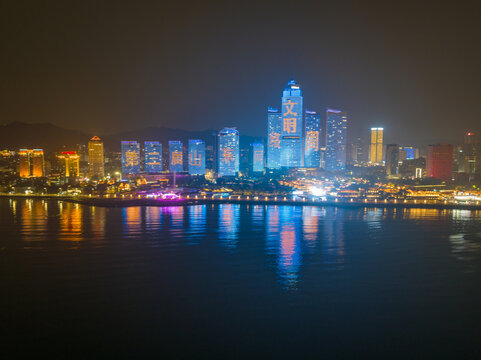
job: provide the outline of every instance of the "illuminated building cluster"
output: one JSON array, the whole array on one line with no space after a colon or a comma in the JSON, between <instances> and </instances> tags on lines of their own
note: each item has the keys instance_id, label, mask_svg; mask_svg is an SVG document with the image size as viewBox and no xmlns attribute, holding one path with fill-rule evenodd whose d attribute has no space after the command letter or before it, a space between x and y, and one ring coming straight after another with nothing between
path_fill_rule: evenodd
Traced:
<instances>
[{"instance_id":1,"label":"illuminated building cluster","mask_svg":"<svg viewBox=\"0 0 481 360\"><path fill-rule=\"evenodd\" d=\"M283 91L281 102L281 110L269 107L267 113L267 168L274 170L282 168L320 168L324 165L327 171L341 171L346 169L347 115L342 110L326 109L325 145L323 149L321 115L314 111L304 109L302 91L299 84L292 78Z\"/></svg>"},{"instance_id":2,"label":"illuminated building cluster","mask_svg":"<svg viewBox=\"0 0 481 360\"><path fill-rule=\"evenodd\" d=\"M19 149L19 175L21 178L40 177L46 176L45 175L44 152L43 149Z\"/></svg>"},{"instance_id":3,"label":"illuminated building cluster","mask_svg":"<svg viewBox=\"0 0 481 360\"><path fill-rule=\"evenodd\" d=\"M121 141L119 149L105 151L103 141L96 135L85 144L69 145L66 151L44 154L43 149L19 149L12 173L24 182L36 182L38 177L70 186L72 182L110 183L113 193L124 190L127 183L133 186L168 186L184 179L192 188L207 183L231 186L235 188L251 188L246 192L282 193L289 187L305 193L312 186L316 193L352 199L362 198L383 199L388 191L380 185L369 190L348 188L352 184L362 183L368 179L381 183L412 184L428 182L438 185L454 187L455 182L472 185L481 183L480 145L474 132L467 130L463 143L456 146L449 144L436 144L418 148L401 144L384 144L384 127L365 128L364 134L366 138L359 136L347 144L347 113L343 110L328 108L323 113L305 107L301 86L292 78L283 89L280 103L276 108L268 107L267 112L267 137L246 140L235 127L226 127L201 139L173 139L163 144L159 141ZM396 194L396 199L435 199L440 194L434 190L431 195L410 189L403 195ZM322 188L308 183L309 180L322 180ZM112 187L114 181L123 181L123 187ZM4 158L16 153L5 151L0 154ZM261 185L266 187L262 190L257 188ZM6 173L0 166L0 173Z\"/></svg>"}]
</instances>

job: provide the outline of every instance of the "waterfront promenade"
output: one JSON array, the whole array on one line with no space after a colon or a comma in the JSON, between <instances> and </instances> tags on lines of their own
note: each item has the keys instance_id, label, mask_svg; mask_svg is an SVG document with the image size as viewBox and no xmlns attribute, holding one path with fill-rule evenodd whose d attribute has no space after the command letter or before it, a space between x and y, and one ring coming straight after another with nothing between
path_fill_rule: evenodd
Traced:
<instances>
[{"instance_id":1,"label":"waterfront promenade","mask_svg":"<svg viewBox=\"0 0 481 360\"><path fill-rule=\"evenodd\" d=\"M281 205L347 207L352 208L366 207L389 208L416 208L481 210L481 202L468 202L411 199L387 199L383 200L377 199L337 199L329 200L298 198L294 198L286 196L256 196L234 195L227 196L209 195L186 195L179 199L168 200L157 198L149 198L138 195L116 195L94 196L76 195L78 196L48 194L50 195L22 194L0 194L0 197L15 199L51 199L76 203L93 206L116 207L141 206L180 206L202 204L221 204L226 203L260 205Z\"/></svg>"}]
</instances>

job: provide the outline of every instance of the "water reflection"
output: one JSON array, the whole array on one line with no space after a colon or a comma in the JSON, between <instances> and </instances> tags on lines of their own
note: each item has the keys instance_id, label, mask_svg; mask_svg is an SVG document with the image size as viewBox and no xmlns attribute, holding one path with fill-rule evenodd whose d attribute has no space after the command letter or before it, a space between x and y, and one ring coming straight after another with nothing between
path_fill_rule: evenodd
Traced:
<instances>
[{"instance_id":1,"label":"water reflection","mask_svg":"<svg viewBox=\"0 0 481 360\"><path fill-rule=\"evenodd\" d=\"M313 249L315 248L318 237L319 227L319 218L325 214L325 209L317 207L304 206L302 210L303 231L303 235L304 241L307 247Z\"/></svg>"},{"instance_id":2,"label":"water reflection","mask_svg":"<svg viewBox=\"0 0 481 360\"><path fill-rule=\"evenodd\" d=\"M122 207L123 222L124 232L130 237L137 237L141 230L141 207Z\"/></svg>"},{"instance_id":3,"label":"water reflection","mask_svg":"<svg viewBox=\"0 0 481 360\"><path fill-rule=\"evenodd\" d=\"M158 231L163 223L163 219L162 208L154 206L148 206L150 207L145 207L145 216L144 214L145 222L145 230L151 233Z\"/></svg>"},{"instance_id":4,"label":"water reflection","mask_svg":"<svg viewBox=\"0 0 481 360\"><path fill-rule=\"evenodd\" d=\"M21 230L24 241L31 242L40 241L45 239L45 234L48 224L47 212L48 208L46 204L42 201L35 201L31 199L27 199L20 207L21 210L19 214L20 218ZM16 201L14 201L12 205L16 212Z\"/></svg>"},{"instance_id":5,"label":"water reflection","mask_svg":"<svg viewBox=\"0 0 481 360\"><path fill-rule=\"evenodd\" d=\"M268 261L271 274L275 272L277 280L283 289L296 291L299 287L303 266L318 266L322 271L343 269L346 263L345 250L346 242L351 246L347 249L351 257L360 253L359 247L373 248L381 239L399 236L391 232L406 228L405 237L419 235L421 242L425 237L432 239L431 246L444 242L444 251L464 263L469 271L475 271L481 257L481 235L478 221L481 217L481 212L457 210L409 209L376 209L372 208L352 209L292 206L245 206L237 204L205 205L165 207L137 207L115 208L89 207L67 202L32 200L5 200L6 215L2 217L2 226L12 229L6 234L15 234L12 239L22 238L21 246L38 248L48 241L53 242L66 241L73 242L72 246L78 247L82 239L82 248L89 245L89 240L108 239L123 240L123 244L135 244L141 237L146 245L159 248L170 246L181 248L186 245L200 245L203 239L215 238L207 246L213 245L236 250L241 240L256 240L243 242L242 251L236 251L234 256L249 256L249 261ZM120 241L96 241L92 246L116 246ZM265 239L265 257L262 252L264 244L261 238ZM309 277L307 271L304 275L307 283ZM394 246L390 244L384 241L383 246ZM446 247L449 233L449 240L450 248Z\"/></svg>"},{"instance_id":6,"label":"water reflection","mask_svg":"<svg viewBox=\"0 0 481 360\"><path fill-rule=\"evenodd\" d=\"M455 258L463 262L467 265L467 272L473 272L478 270L476 266L478 264L477 260L480 258L481 252L481 233L477 233L473 234L456 234L449 236L449 241L451 245L452 253Z\"/></svg>"},{"instance_id":7,"label":"water reflection","mask_svg":"<svg viewBox=\"0 0 481 360\"><path fill-rule=\"evenodd\" d=\"M364 208L364 219L367 223L369 229L374 230L381 230L381 226L383 218L383 213L382 209L374 208Z\"/></svg>"},{"instance_id":8,"label":"water reflection","mask_svg":"<svg viewBox=\"0 0 481 360\"><path fill-rule=\"evenodd\" d=\"M287 290L296 290L298 285L299 277L299 271L302 264L301 244L300 243L301 236L302 208L290 206L273 206L267 208L266 237L266 250L268 254L276 256L277 272L280 283Z\"/></svg>"},{"instance_id":9,"label":"water reflection","mask_svg":"<svg viewBox=\"0 0 481 360\"><path fill-rule=\"evenodd\" d=\"M82 221L82 213L83 207L78 204L68 203L62 204L60 211L59 239L64 241L68 241L77 242L83 240Z\"/></svg>"},{"instance_id":10,"label":"water reflection","mask_svg":"<svg viewBox=\"0 0 481 360\"><path fill-rule=\"evenodd\" d=\"M174 236L183 236L184 230L184 207L182 206L163 207L164 214L168 214L170 229L170 234Z\"/></svg>"},{"instance_id":11,"label":"water reflection","mask_svg":"<svg viewBox=\"0 0 481 360\"><path fill-rule=\"evenodd\" d=\"M106 208L92 206L90 209L90 214L91 214L90 218L91 228L93 236L95 239L99 239L104 237L106 217Z\"/></svg>"},{"instance_id":12,"label":"water reflection","mask_svg":"<svg viewBox=\"0 0 481 360\"><path fill-rule=\"evenodd\" d=\"M253 207L252 205L252 225L255 226L262 226L264 222L264 210L265 206L258 205L254 205Z\"/></svg>"},{"instance_id":13,"label":"water reflection","mask_svg":"<svg viewBox=\"0 0 481 360\"><path fill-rule=\"evenodd\" d=\"M335 266L336 269L342 269L344 262L344 233L343 210L333 209L336 213L334 217L329 218L324 225L324 232L323 247L324 263ZM368 221L368 227L370 222L374 222L374 227L377 227L377 217L381 214L375 214L374 220Z\"/></svg>"},{"instance_id":14,"label":"water reflection","mask_svg":"<svg viewBox=\"0 0 481 360\"><path fill-rule=\"evenodd\" d=\"M240 214L240 204L223 204L219 206L219 243L224 246L230 249L236 248L238 243L239 230Z\"/></svg>"},{"instance_id":15,"label":"water reflection","mask_svg":"<svg viewBox=\"0 0 481 360\"><path fill-rule=\"evenodd\" d=\"M195 245L199 244L199 239L205 236L205 233L207 229L207 205L194 205L189 207L188 208L188 216L189 224L187 233L186 240L188 244Z\"/></svg>"}]
</instances>

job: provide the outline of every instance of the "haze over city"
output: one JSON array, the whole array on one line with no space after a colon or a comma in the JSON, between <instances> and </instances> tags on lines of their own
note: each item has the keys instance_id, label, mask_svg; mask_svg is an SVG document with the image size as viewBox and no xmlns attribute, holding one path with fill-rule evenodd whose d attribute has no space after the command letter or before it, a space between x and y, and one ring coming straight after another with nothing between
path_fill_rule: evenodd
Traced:
<instances>
[{"instance_id":1,"label":"haze over city","mask_svg":"<svg viewBox=\"0 0 481 360\"><path fill-rule=\"evenodd\" d=\"M219 129L225 126L237 126L242 134L265 137L265 109L279 103L279 91L292 76L302 85L305 98L313 110L321 112L327 107L342 108L350 114L349 136L363 135L371 126L385 126L386 141L413 145L457 140L467 130L480 131L481 108L475 105L481 96L479 35L476 2L439 3L319 2L286 5L278 2L242 2L233 7L225 2L203 3L143 3L139 6L123 1L97 3L87 1L79 3L47 2L9 2L0 15L6 31L2 31L3 55L0 61L2 76L0 91L4 104L0 110L0 122L46 122L91 133L106 134L152 126L164 126L192 130Z\"/></svg>"}]
</instances>

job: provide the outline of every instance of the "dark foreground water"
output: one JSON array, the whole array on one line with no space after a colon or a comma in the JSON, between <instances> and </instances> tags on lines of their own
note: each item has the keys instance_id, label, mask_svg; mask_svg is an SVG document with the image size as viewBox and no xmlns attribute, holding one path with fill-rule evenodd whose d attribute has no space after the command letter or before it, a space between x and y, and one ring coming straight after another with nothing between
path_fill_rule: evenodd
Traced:
<instances>
[{"instance_id":1,"label":"dark foreground water","mask_svg":"<svg viewBox=\"0 0 481 360\"><path fill-rule=\"evenodd\" d=\"M354 209L286 206L205 205L163 208L157 207L104 208L52 201L0 199L0 326L3 358L48 354L53 358L253 358L261 355L267 358L434 358L481 358L481 213L473 211Z\"/></svg>"}]
</instances>

